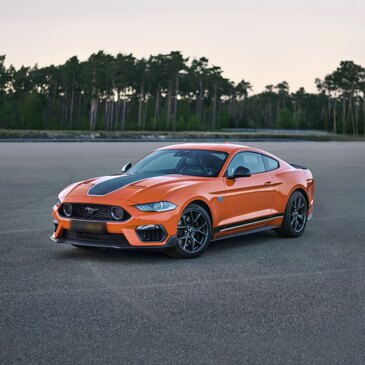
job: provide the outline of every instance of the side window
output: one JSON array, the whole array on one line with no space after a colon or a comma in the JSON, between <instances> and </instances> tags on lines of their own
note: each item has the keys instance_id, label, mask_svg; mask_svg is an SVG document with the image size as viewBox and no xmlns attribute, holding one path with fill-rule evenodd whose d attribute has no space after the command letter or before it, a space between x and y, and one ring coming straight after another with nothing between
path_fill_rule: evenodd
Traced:
<instances>
[{"instance_id":1,"label":"side window","mask_svg":"<svg viewBox=\"0 0 365 365\"><path fill-rule=\"evenodd\" d=\"M266 171L262 156L261 154L248 152L244 152L243 155L244 162L243 166L249 169L251 173L257 173L264 172Z\"/></svg>"},{"instance_id":2,"label":"side window","mask_svg":"<svg viewBox=\"0 0 365 365\"><path fill-rule=\"evenodd\" d=\"M263 155L264 163L265 163L266 171L269 171L277 169L279 166L279 165L278 161L267 156Z\"/></svg>"},{"instance_id":3,"label":"side window","mask_svg":"<svg viewBox=\"0 0 365 365\"><path fill-rule=\"evenodd\" d=\"M252 174L256 173L265 172L265 167L262 155L257 153L249 152L240 152L233 158L228 168L228 170L231 174L238 166L242 166L248 168Z\"/></svg>"},{"instance_id":4,"label":"side window","mask_svg":"<svg viewBox=\"0 0 365 365\"><path fill-rule=\"evenodd\" d=\"M234 156L227 169L228 172L232 174L233 174L236 168L240 166L243 166L243 160L242 153L238 153L238 154Z\"/></svg>"}]
</instances>

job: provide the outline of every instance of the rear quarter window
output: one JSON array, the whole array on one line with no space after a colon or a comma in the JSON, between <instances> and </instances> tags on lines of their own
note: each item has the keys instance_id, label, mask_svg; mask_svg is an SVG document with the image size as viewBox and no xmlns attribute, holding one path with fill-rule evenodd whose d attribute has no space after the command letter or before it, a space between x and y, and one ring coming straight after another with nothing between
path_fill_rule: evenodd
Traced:
<instances>
[{"instance_id":1,"label":"rear quarter window","mask_svg":"<svg viewBox=\"0 0 365 365\"><path fill-rule=\"evenodd\" d=\"M266 170L267 171L275 170L275 169L279 168L279 162L276 160L267 156L263 155L262 154Z\"/></svg>"}]
</instances>

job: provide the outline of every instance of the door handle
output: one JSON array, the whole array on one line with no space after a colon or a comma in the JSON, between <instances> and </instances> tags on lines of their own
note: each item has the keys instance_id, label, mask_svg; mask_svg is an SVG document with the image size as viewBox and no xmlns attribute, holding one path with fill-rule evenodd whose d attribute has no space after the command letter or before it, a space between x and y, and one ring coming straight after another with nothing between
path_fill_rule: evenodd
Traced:
<instances>
[{"instance_id":1,"label":"door handle","mask_svg":"<svg viewBox=\"0 0 365 365\"><path fill-rule=\"evenodd\" d=\"M266 181L264 185L268 187L268 186L272 186L273 185L273 181L267 181L267 183Z\"/></svg>"}]
</instances>

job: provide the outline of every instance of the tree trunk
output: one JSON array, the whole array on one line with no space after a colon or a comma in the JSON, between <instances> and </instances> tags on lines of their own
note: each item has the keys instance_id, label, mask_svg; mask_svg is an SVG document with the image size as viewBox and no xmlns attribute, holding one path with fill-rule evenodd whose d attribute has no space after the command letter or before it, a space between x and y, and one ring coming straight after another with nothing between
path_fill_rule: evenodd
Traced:
<instances>
[{"instance_id":1,"label":"tree trunk","mask_svg":"<svg viewBox=\"0 0 365 365\"><path fill-rule=\"evenodd\" d=\"M112 98L111 102L110 119L110 127L112 131L114 128L114 114L115 114L114 110L115 104L115 102Z\"/></svg>"},{"instance_id":2,"label":"tree trunk","mask_svg":"<svg viewBox=\"0 0 365 365\"><path fill-rule=\"evenodd\" d=\"M212 128L214 131L216 127L217 111L217 83L215 83L214 87L214 91L212 103Z\"/></svg>"},{"instance_id":3,"label":"tree trunk","mask_svg":"<svg viewBox=\"0 0 365 365\"><path fill-rule=\"evenodd\" d=\"M179 74L177 74L176 79L176 83L175 94L174 101L173 118L173 129L175 132L176 127L177 111L178 100L179 86Z\"/></svg>"},{"instance_id":4,"label":"tree trunk","mask_svg":"<svg viewBox=\"0 0 365 365\"><path fill-rule=\"evenodd\" d=\"M71 95L70 110L69 124L69 128L72 128L73 122L74 103L74 77L73 80Z\"/></svg>"},{"instance_id":5,"label":"tree trunk","mask_svg":"<svg viewBox=\"0 0 365 365\"><path fill-rule=\"evenodd\" d=\"M141 83L139 99L138 117L138 123L137 125L139 130L141 128L142 124L142 111L143 107L144 93L144 85L142 81Z\"/></svg>"},{"instance_id":6,"label":"tree trunk","mask_svg":"<svg viewBox=\"0 0 365 365\"><path fill-rule=\"evenodd\" d=\"M168 92L167 99L167 106L166 123L166 129L168 130L170 126L171 107L172 88L171 81L172 80L169 80Z\"/></svg>"},{"instance_id":7,"label":"tree trunk","mask_svg":"<svg viewBox=\"0 0 365 365\"><path fill-rule=\"evenodd\" d=\"M327 132L328 128L330 128L329 125L328 126L331 116L331 98L332 97L328 96L328 108L326 117L326 121L325 128Z\"/></svg>"},{"instance_id":8,"label":"tree trunk","mask_svg":"<svg viewBox=\"0 0 365 365\"><path fill-rule=\"evenodd\" d=\"M127 103L126 95L124 95L123 101L122 118L121 125L121 129L124 130L125 126L125 119Z\"/></svg>"},{"instance_id":9,"label":"tree trunk","mask_svg":"<svg viewBox=\"0 0 365 365\"><path fill-rule=\"evenodd\" d=\"M143 114L143 118L142 129L144 130L146 128L147 120L148 111L149 101L149 97L147 97L145 104L144 112Z\"/></svg>"},{"instance_id":10,"label":"tree trunk","mask_svg":"<svg viewBox=\"0 0 365 365\"><path fill-rule=\"evenodd\" d=\"M80 126L81 109L81 106L82 94L80 90L79 95L78 102L77 119L77 128L81 127Z\"/></svg>"},{"instance_id":11,"label":"tree trunk","mask_svg":"<svg viewBox=\"0 0 365 365\"><path fill-rule=\"evenodd\" d=\"M92 84L92 92L90 106L89 124L90 130L95 130L96 126L97 111L98 107L97 92L95 84L96 82L95 74L95 70L93 71Z\"/></svg>"},{"instance_id":12,"label":"tree trunk","mask_svg":"<svg viewBox=\"0 0 365 365\"><path fill-rule=\"evenodd\" d=\"M352 96L350 96L349 99L348 107L347 118L349 120L351 120L351 123L353 135L357 134L356 133L355 127L355 123L353 114L352 101Z\"/></svg>"},{"instance_id":13,"label":"tree trunk","mask_svg":"<svg viewBox=\"0 0 365 365\"><path fill-rule=\"evenodd\" d=\"M154 119L153 126L153 130L155 130L157 125L157 121L159 114L159 110L160 92L160 84L159 82L156 93L155 108Z\"/></svg>"},{"instance_id":14,"label":"tree trunk","mask_svg":"<svg viewBox=\"0 0 365 365\"><path fill-rule=\"evenodd\" d=\"M115 118L115 122L118 130L119 121L120 107L120 91L118 88L117 93L116 109Z\"/></svg>"},{"instance_id":15,"label":"tree trunk","mask_svg":"<svg viewBox=\"0 0 365 365\"><path fill-rule=\"evenodd\" d=\"M107 97L105 100L105 104L104 119L105 129L108 130L109 130L109 102Z\"/></svg>"},{"instance_id":16,"label":"tree trunk","mask_svg":"<svg viewBox=\"0 0 365 365\"><path fill-rule=\"evenodd\" d=\"M364 128L363 133L365 137L365 92L363 95L363 112L364 124Z\"/></svg>"},{"instance_id":17,"label":"tree trunk","mask_svg":"<svg viewBox=\"0 0 365 365\"><path fill-rule=\"evenodd\" d=\"M62 129L66 129L67 127L68 116L67 99L67 95L65 95L63 99L62 105L62 109L61 120Z\"/></svg>"},{"instance_id":18,"label":"tree trunk","mask_svg":"<svg viewBox=\"0 0 365 365\"><path fill-rule=\"evenodd\" d=\"M203 96L204 98L203 91L203 81L201 78L199 81L199 93L197 101L197 109L196 107L197 113L197 118L199 123L203 122L202 121L202 117L203 101Z\"/></svg>"},{"instance_id":19,"label":"tree trunk","mask_svg":"<svg viewBox=\"0 0 365 365\"><path fill-rule=\"evenodd\" d=\"M347 130L346 125L346 101L345 97L343 97L342 104L342 130L343 134L346 134Z\"/></svg>"},{"instance_id":20,"label":"tree trunk","mask_svg":"<svg viewBox=\"0 0 365 365\"><path fill-rule=\"evenodd\" d=\"M299 127L299 119L301 111L301 106L299 102L298 103L296 107L295 123L295 127L297 131ZM324 110L323 111L324 113Z\"/></svg>"},{"instance_id":21,"label":"tree trunk","mask_svg":"<svg viewBox=\"0 0 365 365\"><path fill-rule=\"evenodd\" d=\"M359 113L358 112L359 106L356 100L355 109L355 135L358 135L358 128L359 130L358 125L359 127L358 118L359 120L358 115Z\"/></svg>"},{"instance_id":22,"label":"tree trunk","mask_svg":"<svg viewBox=\"0 0 365 365\"><path fill-rule=\"evenodd\" d=\"M58 83L56 79L54 91L54 94L52 100L50 111L49 119L50 118L51 120L52 116L54 109L56 100L57 92Z\"/></svg>"},{"instance_id":23,"label":"tree trunk","mask_svg":"<svg viewBox=\"0 0 365 365\"><path fill-rule=\"evenodd\" d=\"M145 108L143 118L142 128L145 129L147 121L148 109L149 101L150 97L150 93L151 85L149 82L148 89L146 95Z\"/></svg>"},{"instance_id":24,"label":"tree trunk","mask_svg":"<svg viewBox=\"0 0 365 365\"><path fill-rule=\"evenodd\" d=\"M333 131L336 135L337 131L337 119L336 121L337 115L337 98L335 98L333 112Z\"/></svg>"}]
</instances>

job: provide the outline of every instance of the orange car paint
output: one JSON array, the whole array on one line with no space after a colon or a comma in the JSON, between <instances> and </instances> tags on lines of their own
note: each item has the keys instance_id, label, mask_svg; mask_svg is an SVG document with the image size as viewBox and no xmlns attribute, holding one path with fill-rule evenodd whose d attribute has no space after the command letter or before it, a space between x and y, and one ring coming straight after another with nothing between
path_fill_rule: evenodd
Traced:
<instances>
[{"instance_id":1,"label":"orange car paint","mask_svg":"<svg viewBox=\"0 0 365 365\"><path fill-rule=\"evenodd\" d=\"M314 203L314 180L310 170L297 169L277 157L259 149L233 144L181 144L165 147L160 149L189 149L210 150L227 152L228 156L220 172L218 177L202 177L179 175L168 175L154 177L133 183L103 196L89 196L88 192L96 179L91 179L70 185L58 196L62 203L66 202L111 205L118 205L125 209L131 216L129 220L122 222L107 222L107 233L115 233L124 234L130 245L135 247L152 246L164 246L170 237L176 235L178 221L185 208L195 200L208 207L211 216L214 235L213 239L223 238L232 235L269 227L277 227L281 225L283 215L290 195L296 190L301 189L308 201L308 219L312 214ZM224 176L231 160L235 154L242 151L257 152L275 159L279 162L280 167L272 171L253 174L249 177L239 178L232 180ZM142 242L134 230L139 226L145 224L161 224L167 232L167 238L162 242ZM163 200L172 202L177 205L175 210L164 212L142 212L133 206L137 204L154 202ZM58 214L59 207L55 205L52 212L52 216L58 223L58 227L52 237L56 239L62 235L62 229L70 229L70 220Z\"/></svg>"}]
</instances>

